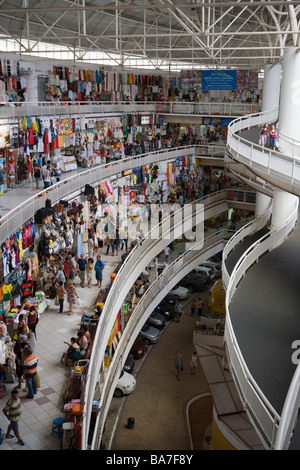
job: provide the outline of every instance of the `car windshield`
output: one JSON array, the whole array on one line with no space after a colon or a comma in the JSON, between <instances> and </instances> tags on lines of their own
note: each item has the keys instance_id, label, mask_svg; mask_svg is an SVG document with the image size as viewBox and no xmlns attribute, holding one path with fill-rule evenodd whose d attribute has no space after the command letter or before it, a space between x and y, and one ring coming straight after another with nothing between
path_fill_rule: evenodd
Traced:
<instances>
[{"instance_id":1,"label":"car windshield","mask_svg":"<svg viewBox=\"0 0 300 470\"><path fill-rule=\"evenodd\" d=\"M142 330L140 331L145 332L149 330L149 326L145 324L142 328Z\"/></svg>"}]
</instances>

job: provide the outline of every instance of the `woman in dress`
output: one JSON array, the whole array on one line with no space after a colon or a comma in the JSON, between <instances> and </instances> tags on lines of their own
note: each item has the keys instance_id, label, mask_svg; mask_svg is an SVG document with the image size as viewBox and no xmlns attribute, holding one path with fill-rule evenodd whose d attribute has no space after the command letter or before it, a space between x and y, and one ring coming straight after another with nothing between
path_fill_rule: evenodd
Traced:
<instances>
[{"instance_id":1,"label":"woman in dress","mask_svg":"<svg viewBox=\"0 0 300 470\"><path fill-rule=\"evenodd\" d=\"M99 254L97 257L97 260L95 264L95 272L97 284L95 284L99 287L103 286L102 285L102 272L105 266L101 259L101 257Z\"/></svg>"},{"instance_id":2,"label":"woman in dress","mask_svg":"<svg viewBox=\"0 0 300 470\"><path fill-rule=\"evenodd\" d=\"M69 315L72 315L73 313L73 306L76 305L76 300L78 297L77 293L73 284L73 280L72 279L68 279L66 283L67 302L69 303Z\"/></svg>"},{"instance_id":3,"label":"woman in dress","mask_svg":"<svg viewBox=\"0 0 300 470\"><path fill-rule=\"evenodd\" d=\"M92 274L94 270L94 262L93 258L89 258L87 262L86 268L86 272L87 276L88 287L91 288L92 276Z\"/></svg>"}]
</instances>

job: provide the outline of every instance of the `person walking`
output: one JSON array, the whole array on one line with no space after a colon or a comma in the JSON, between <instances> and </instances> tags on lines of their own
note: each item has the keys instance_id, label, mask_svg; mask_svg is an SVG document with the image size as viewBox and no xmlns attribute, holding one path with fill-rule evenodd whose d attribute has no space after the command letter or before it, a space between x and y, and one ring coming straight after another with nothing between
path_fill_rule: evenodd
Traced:
<instances>
[{"instance_id":1,"label":"person walking","mask_svg":"<svg viewBox=\"0 0 300 470\"><path fill-rule=\"evenodd\" d=\"M276 150L277 146L277 130L275 126L276 125L272 125L270 131L269 136L270 134L270 147L274 150Z\"/></svg>"},{"instance_id":2,"label":"person walking","mask_svg":"<svg viewBox=\"0 0 300 470\"><path fill-rule=\"evenodd\" d=\"M94 272L94 260L93 258L89 258L87 261L86 268L86 273L87 277L88 287L91 288L92 276L93 270Z\"/></svg>"},{"instance_id":3,"label":"person walking","mask_svg":"<svg viewBox=\"0 0 300 470\"><path fill-rule=\"evenodd\" d=\"M23 446L25 445L23 441L20 436L19 429L19 421L22 413L21 402L19 397L18 390L14 389L11 392L11 398L7 402L3 409L3 413L10 423L8 426L5 436L8 440L14 437L11 433L12 430L17 439L19 445Z\"/></svg>"},{"instance_id":4,"label":"person walking","mask_svg":"<svg viewBox=\"0 0 300 470\"><path fill-rule=\"evenodd\" d=\"M57 290L57 296L59 303L59 313L63 313L64 300L66 292L63 281L60 281Z\"/></svg>"},{"instance_id":5,"label":"person walking","mask_svg":"<svg viewBox=\"0 0 300 470\"><path fill-rule=\"evenodd\" d=\"M197 366L197 353L194 351L192 354L191 362L190 366L191 370L191 375L195 375L196 370Z\"/></svg>"},{"instance_id":6,"label":"person walking","mask_svg":"<svg viewBox=\"0 0 300 470\"><path fill-rule=\"evenodd\" d=\"M33 173L36 184L36 189L39 189L39 184L41 177L41 169L39 163L36 163L33 169Z\"/></svg>"},{"instance_id":7,"label":"person walking","mask_svg":"<svg viewBox=\"0 0 300 470\"><path fill-rule=\"evenodd\" d=\"M59 284L60 281L64 282L63 283L63 285L66 281L66 277L65 275L63 266L59 266L56 273L55 277Z\"/></svg>"},{"instance_id":8,"label":"person walking","mask_svg":"<svg viewBox=\"0 0 300 470\"><path fill-rule=\"evenodd\" d=\"M203 303L202 299L200 297L198 300L198 316L201 316L202 315Z\"/></svg>"},{"instance_id":9,"label":"person walking","mask_svg":"<svg viewBox=\"0 0 300 470\"><path fill-rule=\"evenodd\" d=\"M128 227L126 226L125 225L121 232L121 250L123 250L123 246L125 247L125 251L129 250L128 249Z\"/></svg>"},{"instance_id":10,"label":"person walking","mask_svg":"<svg viewBox=\"0 0 300 470\"><path fill-rule=\"evenodd\" d=\"M76 300L78 297L77 293L73 284L73 280L72 279L68 279L66 283L66 287L67 299L69 306L69 315L72 315L73 313L73 306L76 305Z\"/></svg>"},{"instance_id":11,"label":"person walking","mask_svg":"<svg viewBox=\"0 0 300 470\"><path fill-rule=\"evenodd\" d=\"M84 256L84 254L81 254L81 256L78 260L77 263L79 268L78 271L78 275L80 279L81 284L80 284L82 288L84 288L86 272L86 267L87 261Z\"/></svg>"},{"instance_id":12,"label":"person walking","mask_svg":"<svg viewBox=\"0 0 300 470\"><path fill-rule=\"evenodd\" d=\"M181 351L176 351L176 353L174 361L175 365L176 375L178 382L180 379L180 375L183 370L184 370L183 361L183 355L179 352Z\"/></svg>"},{"instance_id":13,"label":"person walking","mask_svg":"<svg viewBox=\"0 0 300 470\"><path fill-rule=\"evenodd\" d=\"M175 322L180 322L180 316L181 318L183 311L183 307L182 305L178 300L175 304L175 308L174 306L175 312Z\"/></svg>"},{"instance_id":14,"label":"person walking","mask_svg":"<svg viewBox=\"0 0 300 470\"><path fill-rule=\"evenodd\" d=\"M95 272L97 284L95 284L99 287L103 286L102 285L103 274L103 270L105 266L102 260L100 255L98 255L97 258L95 265Z\"/></svg>"},{"instance_id":15,"label":"person walking","mask_svg":"<svg viewBox=\"0 0 300 470\"><path fill-rule=\"evenodd\" d=\"M165 255L165 259L167 262L170 254L170 248L168 245L166 248L165 246L164 253Z\"/></svg>"},{"instance_id":16,"label":"person walking","mask_svg":"<svg viewBox=\"0 0 300 470\"><path fill-rule=\"evenodd\" d=\"M118 255L118 252L120 244L120 239L119 230L120 229L116 228L116 236L114 240L113 239L112 252L112 256Z\"/></svg>"},{"instance_id":17,"label":"person walking","mask_svg":"<svg viewBox=\"0 0 300 470\"><path fill-rule=\"evenodd\" d=\"M269 133L268 124L264 124L260 132L260 137L261 143L263 150L261 151L264 151L264 148L266 144L268 135Z\"/></svg>"},{"instance_id":18,"label":"person walking","mask_svg":"<svg viewBox=\"0 0 300 470\"><path fill-rule=\"evenodd\" d=\"M28 327L35 336L36 338L36 326L39 320L38 316L37 307L33 305L33 306L30 307L29 312L27 319L28 323Z\"/></svg>"},{"instance_id":19,"label":"person walking","mask_svg":"<svg viewBox=\"0 0 300 470\"><path fill-rule=\"evenodd\" d=\"M69 278L74 281L75 277L77 273L77 268L78 268L76 263L74 254L71 254L70 258L69 259Z\"/></svg>"},{"instance_id":20,"label":"person walking","mask_svg":"<svg viewBox=\"0 0 300 470\"><path fill-rule=\"evenodd\" d=\"M191 304L190 313L191 316L195 316L196 310L196 305L197 305L195 300L193 300Z\"/></svg>"},{"instance_id":21,"label":"person walking","mask_svg":"<svg viewBox=\"0 0 300 470\"><path fill-rule=\"evenodd\" d=\"M49 164L48 164L45 170L44 177L44 189L46 189L50 187L51 185L51 168Z\"/></svg>"},{"instance_id":22,"label":"person walking","mask_svg":"<svg viewBox=\"0 0 300 470\"><path fill-rule=\"evenodd\" d=\"M23 367L24 371L23 377L25 378L26 382L26 386L28 391L27 398L33 399L35 394L37 393L36 379L38 360L37 355L33 353L32 349L28 346L24 351L24 355L25 354Z\"/></svg>"}]
</instances>

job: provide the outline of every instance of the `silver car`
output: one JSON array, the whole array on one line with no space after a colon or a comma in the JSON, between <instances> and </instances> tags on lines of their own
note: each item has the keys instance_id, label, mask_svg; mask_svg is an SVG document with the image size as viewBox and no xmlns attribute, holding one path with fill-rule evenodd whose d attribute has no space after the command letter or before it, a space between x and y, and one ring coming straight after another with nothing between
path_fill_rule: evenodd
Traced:
<instances>
[{"instance_id":1,"label":"silver car","mask_svg":"<svg viewBox=\"0 0 300 470\"><path fill-rule=\"evenodd\" d=\"M159 313L155 311L151 313L146 322L149 326L152 326L160 330L162 330L166 325L167 321L165 317Z\"/></svg>"},{"instance_id":2,"label":"silver car","mask_svg":"<svg viewBox=\"0 0 300 470\"><path fill-rule=\"evenodd\" d=\"M149 325L145 324L144 325L138 335L138 338L148 344L152 344L156 343L160 339L161 333L158 329Z\"/></svg>"}]
</instances>

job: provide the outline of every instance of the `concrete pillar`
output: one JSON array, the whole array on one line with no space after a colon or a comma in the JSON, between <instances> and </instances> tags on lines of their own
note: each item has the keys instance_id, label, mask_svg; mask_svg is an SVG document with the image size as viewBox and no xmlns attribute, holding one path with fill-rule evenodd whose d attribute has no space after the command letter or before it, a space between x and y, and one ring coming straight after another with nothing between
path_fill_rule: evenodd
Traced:
<instances>
[{"instance_id":1,"label":"concrete pillar","mask_svg":"<svg viewBox=\"0 0 300 470\"><path fill-rule=\"evenodd\" d=\"M274 189L273 200L273 204L271 222L271 227L274 228L279 227L288 217L295 209L295 204L298 204L298 200L299 200L298 196L289 193L278 189Z\"/></svg>"},{"instance_id":2,"label":"concrete pillar","mask_svg":"<svg viewBox=\"0 0 300 470\"><path fill-rule=\"evenodd\" d=\"M282 68L281 64L266 64L264 67L264 79L263 83L262 106L262 112L274 109L279 103L280 94L281 78L281 74Z\"/></svg>"},{"instance_id":3,"label":"concrete pillar","mask_svg":"<svg viewBox=\"0 0 300 470\"><path fill-rule=\"evenodd\" d=\"M282 82L280 100L279 123L279 131L289 138L299 141L300 96L300 52L297 52L297 47L288 47L285 51L283 60L282 75ZM284 141L280 140L280 147L284 152L285 146Z\"/></svg>"},{"instance_id":4,"label":"concrete pillar","mask_svg":"<svg viewBox=\"0 0 300 470\"><path fill-rule=\"evenodd\" d=\"M270 206L271 202L271 197L257 191L256 196L255 215L255 217L259 217L264 215L266 213Z\"/></svg>"}]
</instances>

